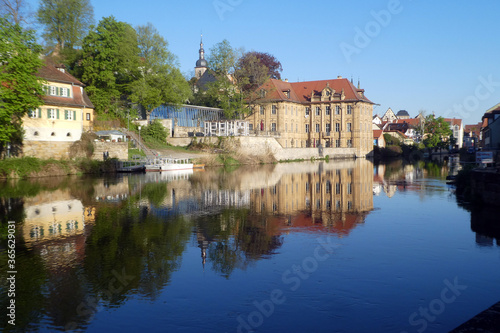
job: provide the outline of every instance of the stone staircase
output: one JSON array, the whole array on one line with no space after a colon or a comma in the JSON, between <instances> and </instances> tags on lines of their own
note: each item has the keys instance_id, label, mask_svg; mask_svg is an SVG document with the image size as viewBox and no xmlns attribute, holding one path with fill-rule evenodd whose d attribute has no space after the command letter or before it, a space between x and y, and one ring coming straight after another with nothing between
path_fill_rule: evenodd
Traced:
<instances>
[{"instance_id":1,"label":"stone staircase","mask_svg":"<svg viewBox=\"0 0 500 333\"><path fill-rule=\"evenodd\" d=\"M142 137L140 140L138 134L132 131L128 131L127 129L121 127L120 131L124 133L128 136L129 136L131 140L135 141L136 145L140 147L142 151L144 151L148 159L154 158L158 156L160 155L154 150L146 146L142 140Z\"/></svg>"}]
</instances>

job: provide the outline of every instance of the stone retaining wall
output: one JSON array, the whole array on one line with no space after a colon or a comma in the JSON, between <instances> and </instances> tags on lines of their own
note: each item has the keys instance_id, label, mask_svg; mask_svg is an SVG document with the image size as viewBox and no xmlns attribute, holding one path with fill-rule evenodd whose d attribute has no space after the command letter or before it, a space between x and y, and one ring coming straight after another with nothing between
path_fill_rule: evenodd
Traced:
<instances>
[{"instance_id":1,"label":"stone retaining wall","mask_svg":"<svg viewBox=\"0 0 500 333\"><path fill-rule=\"evenodd\" d=\"M128 160L128 142L101 142L97 141L99 142L94 142L94 151L92 159L97 160L103 160L103 153L107 150L109 154L109 158L117 158L121 160Z\"/></svg>"},{"instance_id":2,"label":"stone retaining wall","mask_svg":"<svg viewBox=\"0 0 500 333\"><path fill-rule=\"evenodd\" d=\"M345 158L366 157L364 156L356 156L356 152L354 148L321 148L321 152L319 148L283 148L274 137L265 137L240 136L242 137L222 137L225 141L225 145L234 150L239 154L253 156L273 156L277 161L284 160L307 159L315 158L316 159L328 156L331 158ZM175 146L187 146L192 142L193 138L168 138L166 141ZM195 139L199 142L216 144L220 141L218 137L200 137Z\"/></svg>"},{"instance_id":3,"label":"stone retaining wall","mask_svg":"<svg viewBox=\"0 0 500 333\"><path fill-rule=\"evenodd\" d=\"M23 155L27 157L34 157L42 159L70 159L70 148L74 142L50 141L33 141L25 140L23 143Z\"/></svg>"}]
</instances>

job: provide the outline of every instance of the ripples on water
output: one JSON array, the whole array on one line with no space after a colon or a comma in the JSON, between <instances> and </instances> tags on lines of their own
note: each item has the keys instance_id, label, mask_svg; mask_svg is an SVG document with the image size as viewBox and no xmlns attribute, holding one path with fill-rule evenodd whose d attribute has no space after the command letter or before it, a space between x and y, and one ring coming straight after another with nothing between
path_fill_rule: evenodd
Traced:
<instances>
[{"instance_id":1,"label":"ripples on water","mask_svg":"<svg viewBox=\"0 0 500 333\"><path fill-rule=\"evenodd\" d=\"M323 163L300 163L245 167L229 173L222 170L182 173L152 173L101 178L59 178L3 184L1 207L8 219L17 221L16 329L23 331L59 331L73 329L93 332L110 331L132 332L139 331L232 332L236 331L393 332L438 332L450 330L500 299L498 241L500 233L495 223L498 211L491 209L470 209L457 204L452 188L444 183L448 167L432 164L374 166L369 160ZM440 302L442 291L454 282L467 288L456 292L453 302ZM430 307L432 317L425 318L420 311ZM2 291L2 307L9 301ZM7 271L4 259L1 264L3 275ZM4 324L5 332L13 329Z\"/></svg>"}]
</instances>

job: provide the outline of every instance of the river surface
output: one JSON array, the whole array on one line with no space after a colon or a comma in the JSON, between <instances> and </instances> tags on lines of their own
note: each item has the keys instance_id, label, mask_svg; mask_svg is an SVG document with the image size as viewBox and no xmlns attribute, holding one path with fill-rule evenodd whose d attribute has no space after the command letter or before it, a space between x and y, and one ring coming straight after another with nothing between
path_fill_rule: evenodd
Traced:
<instances>
[{"instance_id":1,"label":"river surface","mask_svg":"<svg viewBox=\"0 0 500 333\"><path fill-rule=\"evenodd\" d=\"M405 165L401 162L375 166L369 160L290 163L239 168L235 170L211 169L192 173L154 173L97 177L69 177L19 181L0 184L1 242L0 253L1 331L78 332L441 332L449 331L500 300L500 243L499 210L473 209L457 200L452 186L446 184L445 178L450 171L447 165L428 163ZM15 239L15 258L9 262L9 232Z\"/></svg>"}]
</instances>

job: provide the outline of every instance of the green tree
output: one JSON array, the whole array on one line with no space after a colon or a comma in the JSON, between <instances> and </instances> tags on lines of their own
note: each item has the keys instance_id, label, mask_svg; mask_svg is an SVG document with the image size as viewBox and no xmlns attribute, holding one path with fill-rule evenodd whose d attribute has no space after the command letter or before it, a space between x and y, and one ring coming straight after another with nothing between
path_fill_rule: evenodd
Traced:
<instances>
[{"instance_id":1,"label":"green tree","mask_svg":"<svg viewBox=\"0 0 500 333\"><path fill-rule=\"evenodd\" d=\"M424 143L427 148L443 148L443 142L446 147L446 142L452 134L451 130L448 123L441 117L435 118L435 115L428 115L425 120L424 129Z\"/></svg>"},{"instance_id":2,"label":"green tree","mask_svg":"<svg viewBox=\"0 0 500 333\"><path fill-rule=\"evenodd\" d=\"M44 26L44 39L51 45L55 42L56 48L59 52L66 48L73 48L81 46L83 39L87 34L94 23L94 17L93 8L89 0L40 0L40 6L37 12L38 21Z\"/></svg>"},{"instance_id":3,"label":"green tree","mask_svg":"<svg viewBox=\"0 0 500 333\"><path fill-rule=\"evenodd\" d=\"M10 23L6 18L0 17L0 63L1 67L0 72L0 145L3 146L10 141L22 141L22 118L30 110L35 109L44 103L41 97L43 94L43 85L39 78L35 75L40 67L43 65L39 57L41 50L41 46L36 43L35 36L33 31L25 31L19 25Z\"/></svg>"},{"instance_id":4,"label":"green tree","mask_svg":"<svg viewBox=\"0 0 500 333\"><path fill-rule=\"evenodd\" d=\"M80 64L82 71L82 81L88 85L86 89L89 96L95 107L98 114L117 112L122 96L127 96L130 92L130 84L136 80L139 76L139 50L137 44L137 36L135 31L129 24L117 21L113 16L101 20L96 28L91 31L85 38L83 44L83 58Z\"/></svg>"},{"instance_id":5,"label":"green tree","mask_svg":"<svg viewBox=\"0 0 500 333\"><path fill-rule=\"evenodd\" d=\"M131 84L131 94L130 98L132 102L141 104L148 112L161 105L166 103L177 104L185 103L191 96L191 90L187 82L178 69L177 58L168 49L168 42L162 37L150 22L146 25L137 27L138 47L140 51L140 56L142 61L140 78Z\"/></svg>"},{"instance_id":6,"label":"green tree","mask_svg":"<svg viewBox=\"0 0 500 333\"><path fill-rule=\"evenodd\" d=\"M228 40L224 39L223 41L213 46L210 50L210 54L207 59L209 67L215 74L219 78L220 76L224 76L233 75L236 69L237 63L239 56L240 51L233 49Z\"/></svg>"},{"instance_id":7,"label":"green tree","mask_svg":"<svg viewBox=\"0 0 500 333\"><path fill-rule=\"evenodd\" d=\"M237 67L237 60L241 51L232 48L228 40L224 40L210 49L210 54L208 58L209 69L215 78L213 82L206 84L206 89L202 92L203 98L209 102L214 107L223 108L226 118L230 119L234 119L247 112L244 94L241 88L238 84L235 74ZM247 81L242 82L246 83Z\"/></svg>"}]
</instances>

